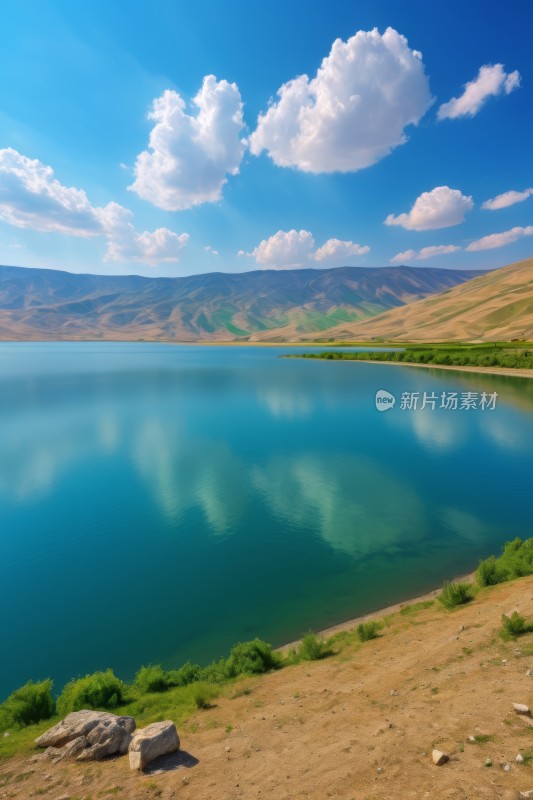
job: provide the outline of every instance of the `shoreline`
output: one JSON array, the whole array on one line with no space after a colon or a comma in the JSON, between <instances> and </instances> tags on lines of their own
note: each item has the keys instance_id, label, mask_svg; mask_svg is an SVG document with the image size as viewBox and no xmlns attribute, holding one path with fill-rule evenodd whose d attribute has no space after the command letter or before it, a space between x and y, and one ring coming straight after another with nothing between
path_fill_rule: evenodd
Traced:
<instances>
[{"instance_id":1,"label":"shoreline","mask_svg":"<svg viewBox=\"0 0 533 800\"><path fill-rule=\"evenodd\" d=\"M528 378L533 378L533 369L522 368L488 367L466 366L441 365L437 364L421 364L413 362L399 361L372 360L368 359L336 359L339 361L368 364L373 364L416 367L416 368L437 369L476 373L483 374L491 374L504 376ZM326 359L316 359L319 360L328 360Z\"/></svg>"},{"instance_id":2,"label":"shoreline","mask_svg":"<svg viewBox=\"0 0 533 800\"><path fill-rule=\"evenodd\" d=\"M397 613L405 606L436 599L442 590L442 585L424 594L406 599L347 620L317 631L317 635L327 637L329 637L340 632L353 629L360 623ZM454 578L448 582L464 581L470 583L475 583L475 570ZM274 650L282 652L300 643L302 639L298 639L279 646Z\"/></svg>"}]
</instances>

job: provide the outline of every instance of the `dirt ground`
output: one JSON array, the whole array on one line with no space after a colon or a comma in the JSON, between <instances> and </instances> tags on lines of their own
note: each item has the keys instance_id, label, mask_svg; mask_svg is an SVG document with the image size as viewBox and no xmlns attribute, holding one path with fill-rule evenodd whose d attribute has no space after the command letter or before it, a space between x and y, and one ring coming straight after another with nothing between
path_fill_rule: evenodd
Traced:
<instances>
[{"instance_id":1,"label":"dirt ground","mask_svg":"<svg viewBox=\"0 0 533 800\"><path fill-rule=\"evenodd\" d=\"M525 673L533 667L533 633L506 644L497 637L502 614L517 609L525 616L533 619L533 577L495 587L468 605L448 614L435 606L413 614L395 614L379 638L325 660L287 668L273 674L237 684L210 709L198 712L180 732L182 753L155 761L144 775L131 772L126 757L89 765L73 763L54 764L26 757L0 763L0 798L67 800L178 798L185 800L265 800L342 798L346 800L469 800L502 798L505 789L533 790L533 722L513 712L513 702L533 706L533 678ZM450 754L450 762L435 767L430 756L433 746ZM482 737L483 741L469 742L472 736ZM521 753L524 763L515 761Z\"/></svg>"}]
</instances>

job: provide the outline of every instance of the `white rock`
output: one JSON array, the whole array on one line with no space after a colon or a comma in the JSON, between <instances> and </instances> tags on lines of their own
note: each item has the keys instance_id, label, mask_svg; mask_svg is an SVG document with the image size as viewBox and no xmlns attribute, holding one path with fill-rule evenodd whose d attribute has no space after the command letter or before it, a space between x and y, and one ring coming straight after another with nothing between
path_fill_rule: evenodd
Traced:
<instances>
[{"instance_id":1,"label":"white rock","mask_svg":"<svg viewBox=\"0 0 533 800\"><path fill-rule=\"evenodd\" d=\"M136 731L129 746L129 763L131 769L142 770L148 764L159 756L174 752L180 748L180 742L175 725L171 720L154 723Z\"/></svg>"},{"instance_id":2,"label":"white rock","mask_svg":"<svg viewBox=\"0 0 533 800\"><path fill-rule=\"evenodd\" d=\"M524 759L522 755L520 754L518 754L515 759L516 762L519 763L523 763L524 761Z\"/></svg>"},{"instance_id":3,"label":"white rock","mask_svg":"<svg viewBox=\"0 0 533 800\"><path fill-rule=\"evenodd\" d=\"M445 753L437 749L433 749L432 754L432 759L434 764L440 766L444 764L449 761L449 756Z\"/></svg>"},{"instance_id":4,"label":"white rock","mask_svg":"<svg viewBox=\"0 0 533 800\"><path fill-rule=\"evenodd\" d=\"M516 712L516 713L531 716L531 713L530 709L527 705L518 703L513 703L513 707Z\"/></svg>"},{"instance_id":5,"label":"white rock","mask_svg":"<svg viewBox=\"0 0 533 800\"><path fill-rule=\"evenodd\" d=\"M47 747L46 754L56 762L68 758L75 758L79 760L98 760L112 755L126 753L131 739L131 735L135 728L135 721L133 717L119 716L105 712L89 710L83 710L68 714L66 718L43 734L35 740L38 747Z\"/></svg>"}]
</instances>

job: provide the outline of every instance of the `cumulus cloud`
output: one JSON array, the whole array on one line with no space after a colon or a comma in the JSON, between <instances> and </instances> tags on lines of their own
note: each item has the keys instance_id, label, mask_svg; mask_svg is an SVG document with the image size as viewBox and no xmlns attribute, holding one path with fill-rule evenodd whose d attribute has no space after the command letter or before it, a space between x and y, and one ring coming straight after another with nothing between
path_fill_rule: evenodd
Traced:
<instances>
[{"instance_id":1,"label":"cumulus cloud","mask_svg":"<svg viewBox=\"0 0 533 800\"><path fill-rule=\"evenodd\" d=\"M385 220L385 224L391 226L400 226L406 229L420 231L450 227L462 223L466 214L473 208L474 204L472 197L463 195L461 191L456 189L451 189L447 186L439 186L428 192L423 193L417 198L410 211L399 215L389 214Z\"/></svg>"},{"instance_id":2,"label":"cumulus cloud","mask_svg":"<svg viewBox=\"0 0 533 800\"><path fill-rule=\"evenodd\" d=\"M439 107L437 115L438 120L453 119L464 116L472 117L476 115L489 97L499 95L503 93L507 95L520 86L521 74L516 70L507 74L503 65L498 63L494 65L485 65L481 67L475 79L465 84L463 94L457 98L453 98Z\"/></svg>"},{"instance_id":3,"label":"cumulus cloud","mask_svg":"<svg viewBox=\"0 0 533 800\"><path fill-rule=\"evenodd\" d=\"M466 248L467 251L478 251L498 248L512 243L525 236L529 236L533 235L533 226L521 227L518 226L503 232L488 235L470 243Z\"/></svg>"},{"instance_id":4,"label":"cumulus cloud","mask_svg":"<svg viewBox=\"0 0 533 800\"><path fill-rule=\"evenodd\" d=\"M237 85L224 80L218 81L214 75L204 77L201 89L192 101L197 114L187 114L185 102L177 92L168 89L155 101L148 118L156 122L149 136L149 148L137 156L134 170L135 180L129 189L159 208L171 211L186 209L200 204L219 200L228 175L237 175L246 145L240 135L244 126L241 97Z\"/></svg>"},{"instance_id":5,"label":"cumulus cloud","mask_svg":"<svg viewBox=\"0 0 533 800\"><path fill-rule=\"evenodd\" d=\"M524 201L533 195L533 187L520 192L514 190L510 190L484 202L481 208L488 210L497 210L511 206Z\"/></svg>"},{"instance_id":6,"label":"cumulus cloud","mask_svg":"<svg viewBox=\"0 0 533 800\"><path fill-rule=\"evenodd\" d=\"M133 215L131 211L116 203L111 202L99 213L104 233L107 238L107 249L105 257L105 261L142 262L151 265L161 263L178 261L181 251L189 239L189 235L185 233L179 235L166 228L159 228L153 231L138 232L132 222Z\"/></svg>"},{"instance_id":7,"label":"cumulus cloud","mask_svg":"<svg viewBox=\"0 0 533 800\"><path fill-rule=\"evenodd\" d=\"M218 256L219 255L219 251L215 249L211 246L210 245L206 245L204 248L204 250L214 256Z\"/></svg>"},{"instance_id":8,"label":"cumulus cloud","mask_svg":"<svg viewBox=\"0 0 533 800\"><path fill-rule=\"evenodd\" d=\"M289 231L280 231L260 243L250 254L255 257L258 264L279 268L294 268L304 266L311 258L314 241L313 235L308 231L303 229L299 231L293 229Z\"/></svg>"},{"instance_id":9,"label":"cumulus cloud","mask_svg":"<svg viewBox=\"0 0 533 800\"><path fill-rule=\"evenodd\" d=\"M80 237L105 237L107 244L106 261L137 261L149 264L178 260L180 251L188 240L188 234L177 234L165 228L141 232L137 231L132 223L133 213L114 201L103 207L92 206L84 190L62 185L54 176L53 169L36 159L31 159L10 148L0 150L0 220L19 228L26 228L41 232L55 232Z\"/></svg>"},{"instance_id":10,"label":"cumulus cloud","mask_svg":"<svg viewBox=\"0 0 533 800\"><path fill-rule=\"evenodd\" d=\"M258 156L264 149L278 166L297 168L310 173L352 172L370 166L389 154L394 148L406 141L405 127L417 124L432 102L421 54L409 48L407 39L389 27L382 36L377 29L358 32L345 42L337 38L313 79L304 74L282 85L267 111L259 116L257 127L250 138L250 151Z\"/></svg>"},{"instance_id":11,"label":"cumulus cloud","mask_svg":"<svg viewBox=\"0 0 533 800\"><path fill-rule=\"evenodd\" d=\"M315 241L312 233L306 230L297 231L293 229L289 231L279 231L269 238L264 240L250 253L246 253L242 250L238 250L238 257L243 255L254 257L257 263L266 267L281 269L288 268L308 267L313 265L313 262L337 262L354 255L364 255L370 251L370 247L360 245L351 241L344 241L333 238L328 240L319 248L314 250Z\"/></svg>"},{"instance_id":12,"label":"cumulus cloud","mask_svg":"<svg viewBox=\"0 0 533 800\"><path fill-rule=\"evenodd\" d=\"M370 247L360 245L351 241L344 241L334 238L332 238L314 252L313 256L314 260L318 261L346 259L347 257L355 255L364 255L370 251Z\"/></svg>"},{"instance_id":13,"label":"cumulus cloud","mask_svg":"<svg viewBox=\"0 0 533 800\"><path fill-rule=\"evenodd\" d=\"M390 260L390 263L403 263L410 260L426 260L436 256L449 254L457 251L461 249L459 246L451 245L439 245L437 246L428 246L423 248L418 251L412 249L399 253Z\"/></svg>"}]
</instances>

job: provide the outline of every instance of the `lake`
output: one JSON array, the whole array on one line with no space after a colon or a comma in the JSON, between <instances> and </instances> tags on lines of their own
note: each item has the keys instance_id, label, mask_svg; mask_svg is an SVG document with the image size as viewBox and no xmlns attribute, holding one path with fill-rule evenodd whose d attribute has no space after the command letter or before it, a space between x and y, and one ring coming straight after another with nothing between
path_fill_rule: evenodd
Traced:
<instances>
[{"instance_id":1,"label":"lake","mask_svg":"<svg viewBox=\"0 0 533 800\"><path fill-rule=\"evenodd\" d=\"M144 343L0 343L0 600L2 611L2 657L0 661L0 699L29 679L54 678L57 691L69 678L108 667L129 681L141 664L160 663L171 668L188 659L204 663L227 653L231 644L259 636L277 645L385 605L420 594L468 570L510 538L531 536L531 488L533 484L533 380L470 373L359 363L278 358L294 349L283 347L182 346ZM495 409L401 409L402 392L435 393L498 392ZM395 406L384 413L376 411L375 394L382 389L397 397Z\"/></svg>"}]
</instances>

